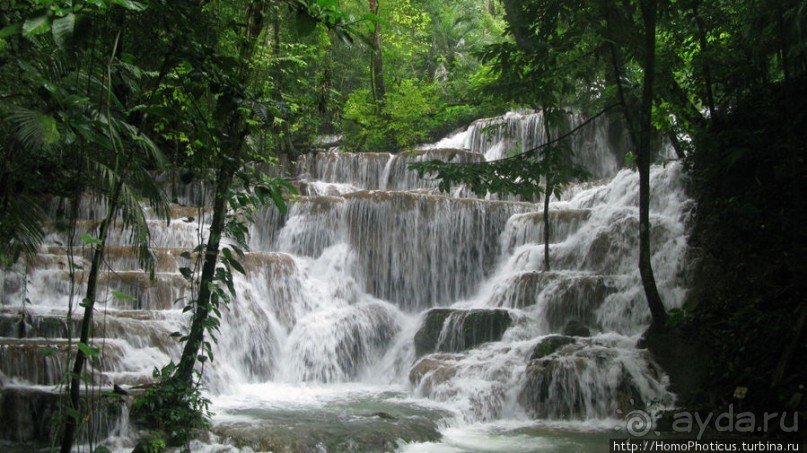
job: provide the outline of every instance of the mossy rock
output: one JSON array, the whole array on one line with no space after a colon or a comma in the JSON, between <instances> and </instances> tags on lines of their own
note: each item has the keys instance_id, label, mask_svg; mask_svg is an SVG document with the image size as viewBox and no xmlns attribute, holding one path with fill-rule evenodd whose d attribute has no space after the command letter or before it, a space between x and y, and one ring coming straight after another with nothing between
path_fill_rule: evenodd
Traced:
<instances>
[{"instance_id":1,"label":"mossy rock","mask_svg":"<svg viewBox=\"0 0 807 453\"><path fill-rule=\"evenodd\" d=\"M503 309L480 309L464 310L440 308L430 310L427 314L421 327L415 336L415 346L417 358L432 352L461 352L488 342L499 341L514 321L510 311Z\"/></svg>"},{"instance_id":2,"label":"mossy rock","mask_svg":"<svg viewBox=\"0 0 807 453\"><path fill-rule=\"evenodd\" d=\"M421 357L436 350L437 343L446 318L455 310L442 308L436 308L428 311L423 322L421 327L416 334L414 338L416 357Z\"/></svg>"},{"instance_id":3,"label":"mossy rock","mask_svg":"<svg viewBox=\"0 0 807 453\"><path fill-rule=\"evenodd\" d=\"M545 357L554 353L564 346L577 342L574 338L567 336L553 335L544 338L536 345L530 357L530 360L536 360Z\"/></svg>"}]
</instances>

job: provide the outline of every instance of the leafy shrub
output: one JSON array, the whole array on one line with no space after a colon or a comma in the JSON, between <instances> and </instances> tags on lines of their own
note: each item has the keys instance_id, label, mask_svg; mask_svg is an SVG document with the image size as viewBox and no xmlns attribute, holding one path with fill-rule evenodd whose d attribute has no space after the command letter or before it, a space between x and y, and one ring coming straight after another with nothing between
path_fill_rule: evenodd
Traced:
<instances>
[{"instance_id":1,"label":"leafy shrub","mask_svg":"<svg viewBox=\"0 0 807 453\"><path fill-rule=\"evenodd\" d=\"M169 446L178 446L185 445L200 432L209 429L210 425L209 419L210 415L209 408L210 401L202 395L199 385L189 385L185 382L171 378L176 367L172 362L160 370L155 369L153 374L158 383L147 390L145 394L135 400L132 410L132 417L139 426L164 433L165 443ZM150 439L146 439L148 447L159 447L161 436L156 443L153 434ZM161 451L157 449L143 451Z\"/></svg>"},{"instance_id":2,"label":"leafy shrub","mask_svg":"<svg viewBox=\"0 0 807 453\"><path fill-rule=\"evenodd\" d=\"M434 115L438 108L438 99L435 85L407 79L392 86L382 104L372 99L372 95L369 90L355 90L346 101L343 118L344 145L351 149L366 151L393 150L400 150L426 140L430 129L435 124Z\"/></svg>"}]
</instances>

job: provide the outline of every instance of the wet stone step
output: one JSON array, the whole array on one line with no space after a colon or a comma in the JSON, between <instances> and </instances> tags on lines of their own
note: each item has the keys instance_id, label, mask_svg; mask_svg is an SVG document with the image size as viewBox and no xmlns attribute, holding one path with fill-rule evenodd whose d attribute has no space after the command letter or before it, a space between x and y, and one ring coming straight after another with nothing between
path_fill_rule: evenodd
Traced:
<instances>
[{"instance_id":1,"label":"wet stone step","mask_svg":"<svg viewBox=\"0 0 807 453\"><path fill-rule=\"evenodd\" d=\"M17 339L0 339L0 372L14 379L18 384L35 385L57 385L63 382L66 371L71 369L75 352L75 341L49 339L45 340ZM90 345L99 350L99 355L88 360L85 374L93 384L112 385L138 385L151 381L151 372L154 367L168 362L169 356L154 348L135 348L123 341L108 339L98 339Z\"/></svg>"},{"instance_id":2,"label":"wet stone step","mask_svg":"<svg viewBox=\"0 0 807 453\"><path fill-rule=\"evenodd\" d=\"M511 253L515 248L527 244L544 244L544 215L543 211L513 215L508 221L502 236L502 243L504 252ZM548 211L550 227L549 243L551 244L563 242L579 230L591 216L591 209L559 209Z\"/></svg>"},{"instance_id":3,"label":"wet stone step","mask_svg":"<svg viewBox=\"0 0 807 453\"><path fill-rule=\"evenodd\" d=\"M167 336L172 332L181 330L183 323L182 315L172 312L150 311L111 311L101 312L94 317L92 331L96 338L108 337L123 340L136 347L155 347L163 351L169 351L174 348L175 341ZM76 339L80 333L81 314L75 314L68 323L66 312L57 310L48 313L22 312L17 307L2 307L0 311L0 337L12 339L48 339L56 341L67 339L69 335Z\"/></svg>"},{"instance_id":4,"label":"wet stone step","mask_svg":"<svg viewBox=\"0 0 807 453\"><path fill-rule=\"evenodd\" d=\"M12 376L21 383L36 385L56 385L60 383L67 369L69 369L70 351L76 347L74 342L72 346L65 340L0 339L0 369L6 376ZM98 375L95 371L103 368L109 357L121 357L120 349L110 343L106 345L105 351L100 357L89 362L90 366L88 373L94 383L98 382Z\"/></svg>"},{"instance_id":5,"label":"wet stone step","mask_svg":"<svg viewBox=\"0 0 807 453\"><path fill-rule=\"evenodd\" d=\"M69 270L69 253L67 247L55 246L44 247L38 254L28 258L27 265L34 268ZM130 246L106 246L104 260L107 267L120 271L129 271L142 270L137 255L137 251ZM182 258L181 255L189 251L182 248L152 248L151 252L155 259L155 272L176 272L179 267L192 265L189 260ZM73 252L75 257L74 259L77 270L88 269L92 259L93 249L89 247L76 247Z\"/></svg>"},{"instance_id":6,"label":"wet stone step","mask_svg":"<svg viewBox=\"0 0 807 453\"><path fill-rule=\"evenodd\" d=\"M23 442L31 449L22 451L32 451L49 447L55 438L54 423L63 413L62 402L62 395L57 391L49 389L25 387L0 384L0 441L13 442L18 446ZM111 388L94 388L90 405L91 432L88 432L87 424L83 424L78 436L78 444L85 443L90 436L94 439L103 439L120 430L120 424L132 403L132 396L124 396L113 394ZM88 405L88 398L82 395L82 404Z\"/></svg>"},{"instance_id":7,"label":"wet stone step","mask_svg":"<svg viewBox=\"0 0 807 453\"><path fill-rule=\"evenodd\" d=\"M428 311L423 322L414 339L417 358L432 352L460 352L488 342L501 340L504 333L514 322L515 316L511 311L503 309L475 309L467 310L448 308L436 308Z\"/></svg>"},{"instance_id":8,"label":"wet stone step","mask_svg":"<svg viewBox=\"0 0 807 453\"><path fill-rule=\"evenodd\" d=\"M4 312L0 312L0 337L13 338L49 338L58 339L67 338L68 334L68 323L65 317L59 316L44 316L21 312L19 308L15 308ZM70 323L70 330L75 336L79 330L80 324L80 319L73 319Z\"/></svg>"},{"instance_id":9,"label":"wet stone step","mask_svg":"<svg viewBox=\"0 0 807 453\"><path fill-rule=\"evenodd\" d=\"M98 306L117 309L154 310L169 310L183 307L180 302L190 294L190 285L180 273L156 273L153 281L144 271L105 271L99 277ZM46 302L54 306L68 307L71 287L69 270L36 270L27 276L8 274L4 282L5 290L2 295L2 305L13 306L20 306L25 299L36 305L45 302L39 298L47 298ZM81 298L86 286L87 271L83 271L75 274L75 290L79 292L76 301ZM23 286L23 279L27 280L27 291ZM118 291L120 297L113 294L111 290Z\"/></svg>"},{"instance_id":10,"label":"wet stone step","mask_svg":"<svg viewBox=\"0 0 807 453\"><path fill-rule=\"evenodd\" d=\"M500 307L522 309L541 317L549 331L559 332L571 321L576 321L586 326L594 327L596 323L596 312L608 296L618 291L617 277L577 272L551 272L529 271L513 275L495 287L490 298L490 305Z\"/></svg>"},{"instance_id":11,"label":"wet stone step","mask_svg":"<svg viewBox=\"0 0 807 453\"><path fill-rule=\"evenodd\" d=\"M208 229L206 225L199 226L196 221L189 218L184 218L168 223L161 220L147 220L148 227L151 232L150 244L152 248L180 248L191 250L205 239ZM129 228L124 228L120 222L114 222L110 229L106 244L114 246L126 246L131 244L131 232ZM50 246L64 246L68 243L66 225L55 221L49 225L49 232L46 236L44 244ZM76 226L76 233L73 238L73 243L79 246L83 244L80 234L86 234L93 238L97 236L98 221L92 220L78 220ZM200 234L205 236L200 241Z\"/></svg>"}]
</instances>

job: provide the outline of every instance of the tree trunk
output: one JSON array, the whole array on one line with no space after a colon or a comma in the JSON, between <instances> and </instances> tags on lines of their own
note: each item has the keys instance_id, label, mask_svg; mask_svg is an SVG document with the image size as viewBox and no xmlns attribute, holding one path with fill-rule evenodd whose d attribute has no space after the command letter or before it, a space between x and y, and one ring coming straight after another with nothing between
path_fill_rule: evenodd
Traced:
<instances>
[{"instance_id":1,"label":"tree trunk","mask_svg":"<svg viewBox=\"0 0 807 453\"><path fill-rule=\"evenodd\" d=\"M549 145L552 141L549 123L549 109L543 106L543 120L546 140L545 142L548 146L544 147L545 176L544 211L544 272L550 271L550 249L549 245L550 235L550 228L551 224L549 214L549 209L550 199L553 189L552 177L549 164L550 158L549 153L554 152L551 145Z\"/></svg>"},{"instance_id":2,"label":"tree trunk","mask_svg":"<svg viewBox=\"0 0 807 453\"><path fill-rule=\"evenodd\" d=\"M220 243L223 232L228 207L227 202L227 194L233 179L234 171L230 165L225 165L220 171L217 179L212 218L208 240L205 250L205 255L196 305L188 338L183 349L182 355L173 378L177 381L189 386L193 383L193 370L197 360L197 355L203 343L205 326L210 313L211 286L214 280Z\"/></svg>"},{"instance_id":3,"label":"tree trunk","mask_svg":"<svg viewBox=\"0 0 807 453\"><path fill-rule=\"evenodd\" d=\"M547 183L546 184L544 198L544 271L546 272L550 271L550 249L549 245L550 233L550 228L549 207L552 190L552 186L549 181L550 177L547 173L546 179Z\"/></svg>"},{"instance_id":4,"label":"tree trunk","mask_svg":"<svg viewBox=\"0 0 807 453\"><path fill-rule=\"evenodd\" d=\"M666 327L666 312L655 282L651 261L649 209L650 187L650 164L652 148L652 138L653 128L651 120L654 94L655 68L655 49L656 41L655 37L657 13L657 0L644 0L639 4L645 28L644 39L643 83L639 122L639 141L637 153L637 165L640 177L639 198L640 255L639 264L639 269L648 304L652 318L651 329L662 332Z\"/></svg>"},{"instance_id":5,"label":"tree trunk","mask_svg":"<svg viewBox=\"0 0 807 453\"><path fill-rule=\"evenodd\" d=\"M230 138L222 143L222 155L218 159L215 197L209 236L205 249L205 254L196 302L190 330L180 361L171 380L181 385L189 387L193 386L193 373L200 349L204 343L205 331L211 311L211 289L214 283L219 250L229 207L227 199L235 174L241 164L243 146L247 133L247 126L237 108L237 104L226 97L233 97L234 93L227 93L219 100L221 109L229 108L221 127L225 137ZM253 56L264 21L263 2L258 1L249 3L246 18L245 38L239 52L241 64L237 71L237 78L241 85L246 85L249 79L249 61Z\"/></svg>"},{"instance_id":6,"label":"tree trunk","mask_svg":"<svg viewBox=\"0 0 807 453\"><path fill-rule=\"evenodd\" d=\"M662 332L666 327L666 311L657 288L652 268L650 246L649 200L650 195L649 184L653 128L651 120L653 103L655 78L655 36L657 13L657 0L640 0L640 7L644 24L643 45L643 52L640 57L643 73L642 93L638 119L634 113L635 99L629 97L621 82L621 69L623 62L621 51L616 44L619 30L615 29L617 22L609 20L608 33L612 42L609 46L612 64L609 73L612 83L616 84L617 92L624 109L624 113L632 140L637 147L637 166L640 180L639 195L639 209L640 247L639 267L642 283L651 317L651 329ZM606 9L605 17L609 17Z\"/></svg>"},{"instance_id":7,"label":"tree trunk","mask_svg":"<svg viewBox=\"0 0 807 453\"><path fill-rule=\"evenodd\" d=\"M385 88L383 72L383 55L381 46L380 29L380 24L376 22L371 35L371 40L373 49L371 60L371 71L374 100L378 102L383 102L385 95ZM369 8L371 13L378 16L379 10L379 0L369 0Z\"/></svg>"},{"instance_id":8,"label":"tree trunk","mask_svg":"<svg viewBox=\"0 0 807 453\"><path fill-rule=\"evenodd\" d=\"M114 220L119 206L121 192L123 184L123 177L119 176L120 180L116 184L114 192L109 201L107 214L100 224L98 241L95 245L92 262L88 278L86 295L81 304L84 308L84 312L81 327L80 336L78 344L83 344L89 346L89 339L91 334L94 305L96 301L98 281L101 266L104 260L105 246L110 226ZM81 378L87 358L82 348L76 347L76 355L68 387L69 401L69 406L73 411L68 411L61 443L61 453L67 453L71 451L79 422L78 416L81 412L80 405L80 394Z\"/></svg>"},{"instance_id":9,"label":"tree trunk","mask_svg":"<svg viewBox=\"0 0 807 453\"><path fill-rule=\"evenodd\" d=\"M706 94L707 107L710 115L710 119L714 120L716 111L712 85L713 85L707 52L708 46L706 33L703 21L698 10L698 2L696 2L692 5L692 9L698 30L699 38L699 44L702 61L702 69L704 77L704 81Z\"/></svg>"},{"instance_id":10,"label":"tree trunk","mask_svg":"<svg viewBox=\"0 0 807 453\"><path fill-rule=\"evenodd\" d=\"M537 46L534 32L530 18L532 14L526 11L529 7L529 3L522 0L504 0L502 3L505 13L505 18L518 47L528 53L534 52Z\"/></svg>"}]
</instances>

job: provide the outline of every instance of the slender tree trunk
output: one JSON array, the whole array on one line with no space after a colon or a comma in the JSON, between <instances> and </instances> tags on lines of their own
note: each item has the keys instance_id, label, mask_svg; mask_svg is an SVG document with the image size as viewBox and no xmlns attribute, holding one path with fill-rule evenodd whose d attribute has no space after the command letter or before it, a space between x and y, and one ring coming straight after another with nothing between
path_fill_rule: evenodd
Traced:
<instances>
[{"instance_id":1,"label":"slender tree trunk","mask_svg":"<svg viewBox=\"0 0 807 453\"><path fill-rule=\"evenodd\" d=\"M657 0L641 0L640 7L645 27L644 42L643 82L639 124L639 144L637 152L637 164L640 178L639 201L640 252L639 267L641 277L652 319L651 328L660 332L666 328L666 312L655 282L651 261L649 208L650 188L650 164L652 148L652 138L653 128L651 120L654 94L654 90L656 54L655 49L656 41L655 37L657 14Z\"/></svg>"},{"instance_id":2,"label":"slender tree trunk","mask_svg":"<svg viewBox=\"0 0 807 453\"><path fill-rule=\"evenodd\" d=\"M693 12L698 30L699 34L699 43L702 60L702 68L706 93L707 106L711 119L715 119L715 104L712 86L712 79L710 67L708 61L708 57L707 52L708 46L705 28L701 17L698 10L698 2L695 2L692 7Z\"/></svg>"},{"instance_id":3,"label":"slender tree trunk","mask_svg":"<svg viewBox=\"0 0 807 453\"><path fill-rule=\"evenodd\" d=\"M655 50L655 36L657 13L657 0L640 0L640 9L644 24L643 45L641 60L643 72L643 82L638 119L634 113L632 99L629 100L621 81L621 67L623 62L620 50L614 43L609 44L612 65L610 76L617 87L617 91L624 109L624 113L632 139L637 148L637 164L640 182L639 193L639 221L640 235L639 246L640 250L639 269L643 287L651 317L651 329L662 332L666 327L666 311L657 288L651 262L649 209L650 185L650 168L653 128L651 120L654 95L656 57ZM617 43L618 30L613 30L609 19L609 36Z\"/></svg>"},{"instance_id":4,"label":"slender tree trunk","mask_svg":"<svg viewBox=\"0 0 807 453\"><path fill-rule=\"evenodd\" d=\"M120 201L120 195L123 184L123 177L120 175L113 194L109 201L107 214L100 224L98 242L94 247L93 258L88 278L86 295L80 305L84 306L84 311L78 345L88 345L91 333L94 305L97 299L98 278L104 257L106 242L109 230L116 216ZM72 410L68 412L63 434L60 452L69 453L72 448L79 423L79 417L81 413L80 398L81 377L87 357L81 348L77 346L75 359L69 383L69 406Z\"/></svg>"},{"instance_id":5,"label":"slender tree trunk","mask_svg":"<svg viewBox=\"0 0 807 453\"><path fill-rule=\"evenodd\" d=\"M686 157L684 150L675 132L671 130L667 134L669 139L678 158L683 161Z\"/></svg>"},{"instance_id":6,"label":"slender tree trunk","mask_svg":"<svg viewBox=\"0 0 807 453\"><path fill-rule=\"evenodd\" d=\"M386 93L383 72L383 55L381 46L380 29L380 24L375 23L371 37L373 49L371 60L371 66L372 84L374 99L378 102L383 102ZM369 8L371 13L378 16L379 10L379 0L369 0Z\"/></svg>"},{"instance_id":7,"label":"slender tree trunk","mask_svg":"<svg viewBox=\"0 0 807 453\"><path fill-rule=\"evenodd\" d=\"M551 224L549 214L549 206L553 188L552 175L550 169L550 153L554 152L551 145L544 147L545 176L544 211L544 272L550 271L550 249L549 245L550 237L550 230ZM550 126L549 125L549 117L550 113L548 108L544 105L543 109L543 119L546 141L547 145L552 142Z\"/></svg>"},{"instance_id":8,"label":"slender tree trunk","mask_svg":"<svg viewBox=\"0 0 807 453\"><path fill-rule=\"evenodd\" d=\"M211 285L214 279L221 239L223 232L227 210L227 194L232 183L234 172L231 166L227 165L220 170L217 180L212 218L202 271L200 284L188 339L184 346L181 358L174 375L174 379L186 385L191 385L193 378L193 370L197 360L197 355L203 343L205 326L211 310Z\"/></svg>"},{"instance_id":9,"label":"slender tree trunk","mask_svg":"<svg viewBox=\"0 0 807 453\"><path fill-rule=\"evenodd\" d=\"M552 186L550 182L549 183L550 177L547 173L546 179L547 183L546 184L544 198L544 271L546 272L550 271L550 249L549 245L550 235L550 226L549 207L552 190Z\"/></svg>"},{"instance_id":10,"label":"slender tree trunk","mask_svg":"<svg viewBox=\"0 0 807 453\"><path fill-rule=\"evenodd\" d=\"M229 138L222 145L224 157L219 157L213 211L209 236L206 246L198 293L190 330L180 361L171 380L188 387L193 386L193 371L198 358L198 354L204 342L205 331L212 307L211 299L221 239L224 231L227 211L229 207L227 198L236 172L241 164L243 146L247 133L246 124L237 109L236 103L226 100L227 96L233 97L232 92L222 97L219 101L226 108L230 108L222 127L225 132L224 136ZM249 3L246 18L246 37L239 51L240 65L237 76L242 86L249 81L249 61L253 55L264 23L263 2L254 1Z\"/></svg>"}]
</instances>

